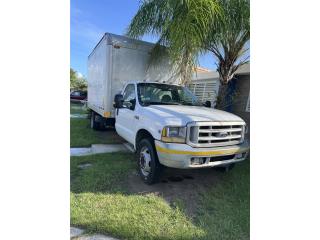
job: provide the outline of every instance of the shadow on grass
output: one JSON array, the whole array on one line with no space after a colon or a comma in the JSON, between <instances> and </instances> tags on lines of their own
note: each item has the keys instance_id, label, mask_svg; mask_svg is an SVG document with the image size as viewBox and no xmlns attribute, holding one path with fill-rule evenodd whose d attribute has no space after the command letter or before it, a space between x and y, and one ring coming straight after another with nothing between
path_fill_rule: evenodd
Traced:
<instances>
[{"instance_id":1,"label":"shadow on grass","mask_svg":"<svg viewBox=\"0 0 320 240\"><path fill-rule=\"evenodd\" d=\"M243 173L248 172L248 164L240 166L239 170L225 176L210 169L194 170L183 170L166 169L161 183L150 186L143 184L135 170L134 155L126 153L113 153L71 158L71 224L82 227L91 232L110 234L116 237L131 239L248 239L249 204L247 191L241 194L243 186L234 183L236 179L244 182L244 186L248 185L248 175ZM78 165L89 163L93 165L86 169L80 169ZM177 178L182 177L183 181L171 181L173 176ZM240 208L245 208L243 212Z\"/></svg>"}]
</instances>

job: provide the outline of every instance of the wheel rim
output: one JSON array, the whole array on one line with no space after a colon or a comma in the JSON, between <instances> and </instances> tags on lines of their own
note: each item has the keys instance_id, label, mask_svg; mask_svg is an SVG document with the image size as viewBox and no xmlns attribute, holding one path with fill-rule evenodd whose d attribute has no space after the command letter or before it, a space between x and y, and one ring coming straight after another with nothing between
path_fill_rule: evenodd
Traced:
<instances>
[{"instance_id":1,"label":"wheel rim","mask_svg":"<svg viewBox=\"0 0 320 240\"><path fill-rule=\"evenodd\" d=\"M141 171L144 176L148 176L151 172L151 166L150 168L151 161L151 157L149 149L147 147L143 147L140 152L139 163Z\"/></svg>"}]
</instances>

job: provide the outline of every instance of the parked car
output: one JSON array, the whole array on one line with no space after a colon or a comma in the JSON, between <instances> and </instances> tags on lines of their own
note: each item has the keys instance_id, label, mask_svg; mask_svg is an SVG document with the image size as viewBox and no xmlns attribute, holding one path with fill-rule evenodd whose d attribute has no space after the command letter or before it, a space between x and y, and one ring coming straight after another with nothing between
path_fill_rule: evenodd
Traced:
<instances>
[{"instance_id":1,"label":"parked car","mask_svg":"<svg viewBox=\"0 0 320 240\"><path fill-rule=\"evenodd\" d=\"M115 125L117 133L127 141L136 153L136 158L140 176L145 183L150 184L157 182L160 178L164 166L175 168L188 169L212 167L219 167L230 169L237 163L245 160L248 154L249 147L244 138L246 123L239 117L230 113L214 109L208 103L204 104L199 101L188 88L172 83L168 84L172 71L169 65L160 65L155 69L148 67L149 53L153 45L149 43L111 34L105 34L88 58L88 107L91 111L91 119L90 124L92 128L98 130L108 125ZM142 79L137 81L131 81L131 79Z\"/></svg>"},{"instance_id":2,"label":"parked car","mask_svg":"<svg viewBox=\"0 0 320 240\"><path fill-rule=\"evenodd\" d=\"M70 100L73 101L77 101L86 100L87 98L87 92L85 91L75 90L77 91L72 91L70 94Z\"/></svg>"}]
</instances>

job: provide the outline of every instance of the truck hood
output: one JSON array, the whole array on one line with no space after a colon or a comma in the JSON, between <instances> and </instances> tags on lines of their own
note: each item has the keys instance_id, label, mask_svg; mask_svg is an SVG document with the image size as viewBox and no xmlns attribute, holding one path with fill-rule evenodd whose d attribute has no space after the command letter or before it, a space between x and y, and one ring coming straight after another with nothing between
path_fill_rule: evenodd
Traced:
<instances>
[{"instance_id":1,"label":"truck hood","mask_svg":"<svg viewBox=\"0 0 320 240\"><path fill-rule=\"evenodd\" d=\"M150 119L156 119L153 117L157 117L157 120L162 121L162 125L170 125L183 126L190 122L205 121L239 121L244 122L241 118L233 114L223 111L211 108L204 107L198 106L192 106L170 105L152 105L144 108L148 114L153 115Z\"/></svg>"}]
</instances>

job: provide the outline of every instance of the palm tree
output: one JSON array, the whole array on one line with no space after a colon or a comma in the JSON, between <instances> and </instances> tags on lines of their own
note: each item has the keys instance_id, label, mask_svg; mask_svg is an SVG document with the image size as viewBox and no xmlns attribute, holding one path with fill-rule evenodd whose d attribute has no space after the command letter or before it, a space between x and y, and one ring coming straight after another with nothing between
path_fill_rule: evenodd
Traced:
<instances>
[{"instance_id":1,"label":"palm tree","mask_svg":"<svg viewBox=\"0 0 320 240\"><path fill-rule=\"evenodd\" d=\"M151 57L152 62L156 63L164 54L168 54L172 61L177 67L177 72L181 78L181 83L184 84L191 80L192 72L196 64L199 54L205 51L203 44L205 42L210 31L210 28L215 19L221 15L221 10L217 0L144 0L138 11L132 20L128 28L127 35L134 38L139 38L148 33L159 37L155 47L152 52Z\"/></svg>"},{"instance_id":2,"label":"palm tree","mask_svg":"<svg viewBox=\"0 0 320 240\"><path fill-rule=\"evenodd\" d=\"M168 54L172 61L177 67L177 72L180 76L182 85L190 81L194 68L197 64L199 55L209 51L214 55L217 61L217 69L221 84L218 102L220 106L225 98L227 85L234 76L235 71L242 65L248 61L242 57L248 49L244 49L245 45L249 40L250 35L249 8L249 0L144 0L141 5L138 11L132 20L128 28L127 34L132 37L139 38L146 34L150 34L158 36L159 38L152 52L151 59L154 64L165 54Z\"/></svg>"},{"instance_id":3,"label":"palm tree","mask_svg":"<svg viewBox=\"0 0 320 240\"><path fill-rule=\"evenodd\" d=\"M213 22L212 24L211 31L206 42L206 47L208 51L212 52L216 60L217 70L219 74L220 86L219 95L217 101L217 106L220 108L224 108L232 102L233 97L227 92L228 84L234 77L235 73L238 69L241 66L249 61L249 55L246 55L249 49L246 45L249 41L250 37L250 11L249 0L220 0L219 3L223 10L223 20L220 22ZM225 98L229 94L229 101Z\"/></svg>"}]
</instances>

